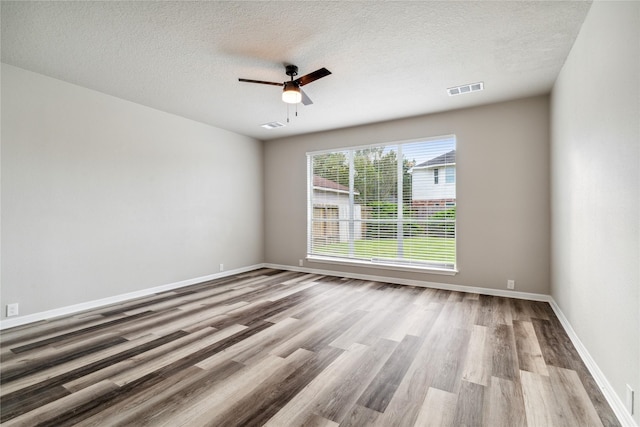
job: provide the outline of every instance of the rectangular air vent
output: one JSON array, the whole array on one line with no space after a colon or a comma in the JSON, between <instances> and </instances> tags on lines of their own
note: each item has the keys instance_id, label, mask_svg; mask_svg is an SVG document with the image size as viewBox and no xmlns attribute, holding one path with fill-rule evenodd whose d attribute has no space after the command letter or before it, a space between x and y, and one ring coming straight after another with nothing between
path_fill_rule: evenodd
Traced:
<instances>
[{"instance_id":1,"label":"rectangular air vent","mask_svg":"<svg viewBox=\"0 0 640 427\"><path fill-rule=\"evenodd\" d=\"M286 126L283 123L275 121L276 122L271 122L260 125L262 127L266 129L273 129L282 127Z\"/></svg>"},{"instance_id":2,"label":"rectangular air vent","mask_svg":"<svg viewBox=\"0 0 640 427\"><path fill-rule=\"evenodd\" d=\"M484 86L483 82L477 82L479 83L468 84L450 88L447 89L449 96L453 96L483 90Z\"/></svg>"}]
</instances>

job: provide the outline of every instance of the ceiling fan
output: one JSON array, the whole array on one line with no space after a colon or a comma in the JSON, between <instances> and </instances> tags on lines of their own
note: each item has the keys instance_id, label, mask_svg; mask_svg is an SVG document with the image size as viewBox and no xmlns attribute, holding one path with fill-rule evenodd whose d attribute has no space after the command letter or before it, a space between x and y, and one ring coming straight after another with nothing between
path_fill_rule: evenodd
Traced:
<instances>
[{"instance_id":1,"label":"ceiling fan","mask_svg":"<svg viewBox=\"0 0 640 427\"><path fill-rule=\"evenodd\" d=\"M294 76L298 75L298 67L294 65L286 65L285 70L286 74L291 77L291 80L280 83L257 80L239 78L239 81L253 83L265 84L283 87L283 91L282 98L285 103L296 104L301 102L305 105L313 104L310 98L302 91L301 87L317 80L332 73L324 67L294 80Z\"/></svg>"}]
</instances>

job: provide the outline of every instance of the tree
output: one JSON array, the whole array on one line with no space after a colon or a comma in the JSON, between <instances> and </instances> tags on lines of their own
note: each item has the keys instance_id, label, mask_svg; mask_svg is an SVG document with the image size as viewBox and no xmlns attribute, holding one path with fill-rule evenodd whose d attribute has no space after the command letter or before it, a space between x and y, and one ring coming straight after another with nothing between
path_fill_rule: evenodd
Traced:
<instances>
[{"instance_id":1,"label":"tree","mask_svg":"<svg viewBox=\"0 0 640 427\"><path fill-rule=\"evenodd\" d=\"M349 167L346 154L347 153L338 152L334 153L330 153L317 155L313 156L313 174L336 182L347 187L349 186Z\"/></svg>"},{"instance_id":2,"label":"tree","mask_svg":"<svg viewBox=\"0 0 640 427\"><path fill-rule=\"evenodd\" d=\"M381 201L388 201L392 202L397 200L397 159L395 151L388 151L384 154L384 147L377 147L375 148L359 150L354 153L354 166L355 172L354 185L360 194L357 197L359 202L365 204Z\"/></svg>"},{"instance_id":3,"label":"tree","mask_svg":"<svg viewBox=\"0 0 640 427\"><path fill-rule=\"evenodd\" d=\"M357 193L355 197L358 203L367 205L376 202L397 202L398 195L397 186L397 152L393 150L385 151L385 147L375 147L355 151L353 160L354 168L354 188ZM347 153L341 152L316 155L313 159L313 174L333 181L345 186L349 187L349 169ZM403 202L408 205L411 201L411 176L408 171L416 163L403 158Z\"/></svg>"}]
</instances>

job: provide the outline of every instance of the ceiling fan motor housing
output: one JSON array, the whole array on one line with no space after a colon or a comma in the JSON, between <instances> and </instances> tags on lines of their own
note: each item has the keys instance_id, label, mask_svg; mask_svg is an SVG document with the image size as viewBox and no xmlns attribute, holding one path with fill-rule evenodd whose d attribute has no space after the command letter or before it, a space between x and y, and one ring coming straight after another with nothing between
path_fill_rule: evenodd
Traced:
<instances>
[{"instance_id":1,"label":"ceiling fan motor housing","mask_svg":"<svg viewBox=\"0 0 640 427\"><path fill-rule=\"evenodd\" d=\"M286 68L286 74L292 78L298 74L298 67L294 65L287 65Z\"/></svg>"}]
</instances>

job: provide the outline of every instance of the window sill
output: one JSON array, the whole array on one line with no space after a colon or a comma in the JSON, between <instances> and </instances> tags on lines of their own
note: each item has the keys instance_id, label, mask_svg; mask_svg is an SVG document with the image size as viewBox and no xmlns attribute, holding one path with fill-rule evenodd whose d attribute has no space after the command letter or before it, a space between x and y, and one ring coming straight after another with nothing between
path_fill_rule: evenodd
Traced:
<instances>
[{"instance_id":1,"label":"window sill","mask_svg":"<svg viewBox=\"0 0 640 427\"><path fill-rule=\"evenodd\" d=\"M388 270L406 271L440 275L453 276L458 273L458 269L453 269L430 267L427 266L423 267L414 265L408 266L378 262L361 261L349 259L342 259L330 257L325 257L314 255L308 255L306 259L311 262L344 265L348 266L372 268Z\"/></svg>"}]
</instances>

